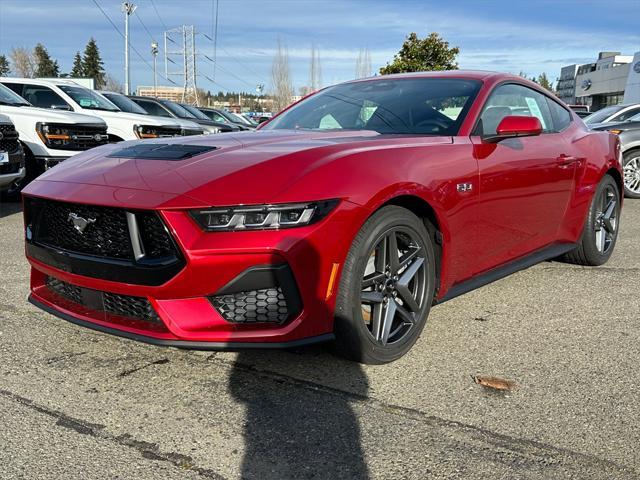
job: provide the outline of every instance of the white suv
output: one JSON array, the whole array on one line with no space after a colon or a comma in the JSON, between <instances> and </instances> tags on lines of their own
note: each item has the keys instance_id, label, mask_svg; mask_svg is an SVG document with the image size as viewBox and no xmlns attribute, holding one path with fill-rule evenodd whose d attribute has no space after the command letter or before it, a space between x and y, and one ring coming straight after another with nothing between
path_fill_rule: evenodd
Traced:
<instances>
[{"instance_id":1,"label":"white suv","mask_svg":"<svg viewBox=\"0 0 640 480\"><path fill-rule=\"evenodd\" d=\"M36 108L8 88L0 83L0 113L9 117L18 133L25 155L26 175L19 186L23 186L48 168L79 152L108 143L107 127L104 121L94 116L68 112Z\"/></svg>"},{"instance_id":2,"label":"white suv","mask_svg":"<svg viewBox=\"0 0 640 480\"><path fill-rule=\"evenodd\" d=\"M101 118L106 122L108 128L109 142L147 138L170 137L182 135L181 125L170 119L158 119L152 116L122 112L118 107L101 95L72 81L63 79L55 80L47 80L24 78L1 78L1 82L35 106L45 108L60 110L67 110L94 115Z\"/></svg>"}]
</instances>

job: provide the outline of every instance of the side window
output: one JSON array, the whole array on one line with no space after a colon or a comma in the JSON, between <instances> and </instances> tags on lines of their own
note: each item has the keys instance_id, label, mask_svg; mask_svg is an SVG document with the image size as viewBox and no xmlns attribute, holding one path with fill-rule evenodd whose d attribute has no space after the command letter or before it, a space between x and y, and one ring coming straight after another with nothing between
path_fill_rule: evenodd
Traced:
<instances>
[{"instance_id":1,"label":"side window","mask_svg":"<svg viewBox=\"0 0 640 480\"><path fill-rule=\"evenodd\" d=\"M547 102L550 110L553 122L553 132L559 132L563 130L568 127L571 121L571 114L563 107L556 102L549 98L547 98Z\"/></svg>"},{"instance_id":2,"label":"side window","mask_svg":"<svg viewBox=\"0 0 640 480\"><path fill-rule=\"evenodd\" d=\"M3 85L7 87L23 98L23 86L22 84L10 83L3 83Z\"/></svg>"},{"instance_id":3,"label":"side window","mask_svg":"<svg viewBox=\"0 0 640 480\"><path fill-rule=\"evenodd\" d=\"M154 102L136 99L134 101L139 104L142 108L148 112L149 114L157 116L170 117L170 114L164 110L161 106Z\"/></svg>"},{"instance_id":4,"label":"side window","mask_svg":"<svg viewBox=\"0 0 640 480\"><path fill-rule=\"evenodd\" d=\"M639 113L640 113L640 107L636 107L638 108L631 108L617 115L610 120L612 122L620 122L625 121Z\"/></svg>"},{"instance_id":5,"label":"side window","mask_svg":"<svg viewBox=\"0 0 640 480\"><path fill-rule=\"evenodd\" d=\"M73 110L69 104L58 94L48 87L38 85L24 84L23 89L22 96L29 102L36 107L50 109L54 107Z\"/></svg>"},{"instance_id":6,"label":"side window","mask_svg":"<svg viewBox=\"0 0 640 480\"><path fill-rule=\"evenodd\" d=\"M221 115L215 112L212 112L214 121L224 123L228 123L227 119L225 118Z\"/></svg>"},{"instance_id":7,"label":"side window","mask_svg":"<svg viewBox=\"0 0 640 480\"><path fill-rule=\"evenodd\" d=\"M480 117L480 121L477 129L481 135L492 135L496 134L497 127L503 118L510 115L523 116L533 116L538 118L542 124L543 132L549 133L553 131L553 124L551 115L547 101L545 96L527 87L516 84L506 84L498 87L494 90L486 104Z\"/></svg>"}]
</instances>

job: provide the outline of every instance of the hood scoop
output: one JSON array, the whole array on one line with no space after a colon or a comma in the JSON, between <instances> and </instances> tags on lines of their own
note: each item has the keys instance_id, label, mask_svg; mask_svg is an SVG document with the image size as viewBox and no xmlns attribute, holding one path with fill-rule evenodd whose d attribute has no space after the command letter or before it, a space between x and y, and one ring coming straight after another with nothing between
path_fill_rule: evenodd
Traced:
<instances>
[{"instance_id":1,"label":"hood scoop","mask_svg":"<svg viewBox=\"0 0 640 480\"><path fill-rule=\"evenodd\" d=\"M154 160L162 160L175 161L187 159L206 152L212 151L218 148L214 146L210 146L187 144L161 144L153 143L145 144L143 143L116 150L109 154L108 157L117 158L143 159Z\"/></svg>"}]
</instances>

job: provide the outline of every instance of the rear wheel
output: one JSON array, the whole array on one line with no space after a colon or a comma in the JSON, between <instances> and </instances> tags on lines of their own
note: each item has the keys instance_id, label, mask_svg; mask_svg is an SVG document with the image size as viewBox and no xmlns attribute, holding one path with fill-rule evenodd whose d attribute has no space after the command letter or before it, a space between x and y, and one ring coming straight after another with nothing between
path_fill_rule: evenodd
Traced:
<instances>
[{"instance_id":1,"label":"rear wheel","mask_svg":"<svg viewBox=\"0 0 640 480\"><path fill-rule=\"evenodd\" d=\"M617 240L620 211L620 193L617 183L610 175L606 175L599 184L593 197L586 221L582 237L577 248L565 255L564 260L576 264L588 266L597 266L606 263L613 252Z\"/></svg>"},{"instance_id":2,"label":"rear wheel","mask_svg":"<svg viewBox=\"0 0 640 480\"><path fill-rule=\"evenodd\" d=\"M349 358L363 363L380 364L393 361L405 354L417 340L426 322L434 294L435 276L435 258L433 245L425 224L411 212L398 206L389 206L381 209L368 220L355 238L345 262L337 300L335 325L336 345L338 352Z\"/></svg>"},{"instance_id":3,"label":"rear wheel","mask_svg":"<svg viewBox=\"0 0 640 480\"><path fill-rule=\"evenodd\" d=\"M625 196L636 199L640 198L640 150L636 149L625 153L623 157L624 187Z\"/></svg>"}]
</instances>

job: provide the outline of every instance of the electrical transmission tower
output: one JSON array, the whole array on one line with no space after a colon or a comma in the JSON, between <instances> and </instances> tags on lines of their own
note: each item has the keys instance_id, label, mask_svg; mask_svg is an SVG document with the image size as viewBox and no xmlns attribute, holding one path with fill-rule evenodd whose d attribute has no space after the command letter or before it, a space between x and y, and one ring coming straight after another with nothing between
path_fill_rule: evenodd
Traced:
<instances>
[{"instance_id":1,"label":"electrical transmission tower","mask_svg":"<svg viewBox=\"0 0 640 480\"><path fill-rule=\"evenodd\" d=\"M182 77L183 81L183 87L182 102L199 106L199 98L196 80L197 78L196 44L195 37L196 33L194 25L184 25L164 32L165 77L174 76ZM178 70L181 65L182 69Z\"/></svg>"}]
</instances>

